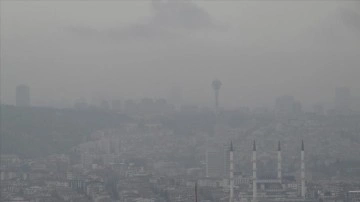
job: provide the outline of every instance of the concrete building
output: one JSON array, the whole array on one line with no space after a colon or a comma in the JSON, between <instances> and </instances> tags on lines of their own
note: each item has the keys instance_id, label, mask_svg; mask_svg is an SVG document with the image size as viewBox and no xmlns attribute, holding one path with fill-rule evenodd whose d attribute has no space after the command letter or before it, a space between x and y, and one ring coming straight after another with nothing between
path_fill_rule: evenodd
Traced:
<instances>
[{"instance_id":1,"label":"concrete building","mask_svg":"<svg viewBox=\"0 0 360 202\"><path fill-rule=\"evenodd\" d=\"M360 191L348 191L347 194L347 198L348 202L356 202L360 201Z\"/></svg>"},{"instance_id":2,"label":"concrete building","mask_svg":"<svg viewBox=\"0 0 360 202\"><path fill-rule=\"evenodd\" d=\"M311 201L306 194L305 167L304 142L301 143L301 174L300 172L301 177L300 181L296 181L295 178L291 181L287 176L283 176L282 169L282 160L281 147L280 142L278 142L277 149L277 177L272 179L263 179L258 177L257 160L257 150L255 141L254 140L252 151L252 177L245 182L249 183L249 186L245 186L238 182L236 184L241 189L239 197L240 201L254 201L258 202L277 201Z\"/></svg>"}]
</instances>

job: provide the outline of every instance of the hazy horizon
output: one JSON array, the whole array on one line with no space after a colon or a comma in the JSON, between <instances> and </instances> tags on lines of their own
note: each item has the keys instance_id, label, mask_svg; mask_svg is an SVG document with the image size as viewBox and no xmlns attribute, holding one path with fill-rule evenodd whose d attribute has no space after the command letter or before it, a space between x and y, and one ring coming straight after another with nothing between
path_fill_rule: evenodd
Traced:
<instances>
[{"instance_id":1,"label":"hazy horizon","mask_svg":"<svg viewBox=\"0 0 360 202\"><path fill-rule=\"evenodd\" d=\"M215 1L141 1L55 2L35 1L31 2L15 1L1 1L1 102L14 104L16 85L23 84L30 86L32 105L69 105L82 97L90 102L103 99L136 99L144 97L159 98L169 98L172 89L178 89L184 104L194 103L204 106L213 106L212 80L216 78L221 80L223 85L220 91L220 106L232 108L246 106L272 106L276 97L289 93L305 105L316 103L331 104L336 87L348 86L354 96L360 97L360 82L358 78L360 74L360 3L355 1L340 2L336 1L273 1L269 2L227 1L223 2Z\"/></svg>"}]
</instances>

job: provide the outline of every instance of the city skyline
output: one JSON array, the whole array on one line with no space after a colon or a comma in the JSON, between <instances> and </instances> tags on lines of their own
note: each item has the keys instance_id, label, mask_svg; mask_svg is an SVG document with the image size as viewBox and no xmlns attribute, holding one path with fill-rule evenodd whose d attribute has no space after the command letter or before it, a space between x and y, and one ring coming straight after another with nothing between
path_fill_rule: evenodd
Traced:
<instances>
[{"instance_id":1,"label":"city skyline","mask_svg":"<svg viewBox=\"0 0 360 202\"><path fill-rule=\"evenodd\" d=\"M0 67L0 202L45 202L360 202L360 1L353 0L339 1L294 0L226 1L165 0L125 1L120 0L100 1L0 1Z\"/></svg>"},{"instance_id":2,"label":"city skyline","mask_svg":"<svg viewBox=\"0 0 360 202\"><path fill-rule=\"evenodd\" d=\"M340 111L348 113L360 110L360 100L352 94L351 88L345 87L339 87L334 90L332 99L327 103L312 103L304 106L302 102L290 94L286 94L276 97L266 105L258 106L253 106L251 107L240 104L231 108L227 106L220 106L218 103L222 96L218 94L218 90L214 90L214 81L219 82L221 87L222 83L218 80L214 80L212 83L212 88L215 93L215 106L214 110L231 110L248 109L255 110L263 108L271 110L273 109L275 113L280 115L284 113L293 114L304 112L314 112L318 114L324 114L326 111L331 110ZM39 105L32 105L39 107L70 108L79 106L96 107L109 110L114 110L119 112L128 110L127 107L132 107L129 105L136 105L143 104L144 100L146 102L168 104L169 108L179 109L192 106L207 109L213 108L214 104L209 106L203 103L182 102L183 99L181 94L180 96L172 90L167 98L156 97L141 97L137 99L131 98L116 99L112 98L107 99L99 97L96 99L86 99L83 97L80 99L75 99L71 102L61 105L57 105L56 102L43 103ZM24 84L21 84L16 86L14 97L14 101L9 103L1 103L3 104L21 106L30 106L30 87ZM18 104L20 99L21 104Z\"/></svg>"},{"instance_id":3,"label":"city skyline","mask_svg":"<svg viewBox=\"0 0 360 202\"><path fill-rule=\"evenodd\" d=\"M328 105L335 89L344 86L350 87L353 95L360 97L359 83L356 75L360 74L358 54L359 50L359 27L356 23L358 3L350 1L342 2L221 2L163 2L156 4L149 2L14 2L4 1L2 5L1 20L2 33L1 43L1 98L3 103L13 103L13 89L20 83L25 83L32 87L33 105L42 105L72 103L77 99L84 98L88 100L152 97L168 97L172 85L181 88L184 102L211 106L211 90L207 85L215 78L220 78L225 84L221 92L223 106L233 108L239 106L266 106L279 96L290 93L305 105L319 102ZM166 12L166 10L178 10L183 13L187 13L188 18L183 18L175 12ZM55 17L50 10L59 13ZM81 15L76 15L81 8ZM133 9L132 14L126 11Z\"/></svg>"}]
</instances>

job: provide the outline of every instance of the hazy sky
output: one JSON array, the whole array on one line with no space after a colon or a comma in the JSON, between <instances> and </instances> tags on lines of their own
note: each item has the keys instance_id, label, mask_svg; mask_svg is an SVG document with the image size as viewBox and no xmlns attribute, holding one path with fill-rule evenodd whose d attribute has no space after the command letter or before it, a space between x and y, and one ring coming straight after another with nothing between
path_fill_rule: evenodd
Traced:
<instances>
[{"instance_id":1,"label":"hazy sky","mask_svg":"<svg viewBox=\"0 0 360 202\"><path fill-rule=\"evenodd\" d=\"M290 93L305 104L318 102L331 103L335 88L341 86L350 86L354 95L360 95L360 3L355 1L256 1L174 1L76 1L54 2L40 1L1 1L1 100L6 103L14 103L15 86L22 83L30 86L33 105L70 103L82 97L90 101L101 99L123 99L149 97L157 98L169 96L172 88L182 89L183 102L210 106L213 101L213 94L210 83L215 77L223 82L220 103L228 107L272 105L275 97Z\"/></svg>"}]
</instances>

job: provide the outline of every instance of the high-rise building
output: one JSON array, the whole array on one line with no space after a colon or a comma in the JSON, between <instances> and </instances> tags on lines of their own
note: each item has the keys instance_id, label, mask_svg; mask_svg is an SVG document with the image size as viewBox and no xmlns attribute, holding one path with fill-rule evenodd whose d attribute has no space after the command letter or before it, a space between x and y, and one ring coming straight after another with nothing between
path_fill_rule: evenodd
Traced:
<instances>
[{"instance_id":1,"label":"high-rise building","mask_svg":"<svg viewBox=\"0 0 360 202\"><path fill-rule=\"evenodd\" d=\"M25 107L30 106L30 88L27 86L22 84L16 87L16 106L21 107Z\"/></svg>"},{"instance_id":2,"label":"high-rise building","mask_svg":"<svg viewBox=\"0 0 360 202\"><path fill-rule=\"evenodd\" d=\"M216 81L215 79L212 83L212 87L214 91L215 95L215 113L218 114L219 112L219 91L222 85L221 81L216 79Z\"/></svg>"}]
</instances>

